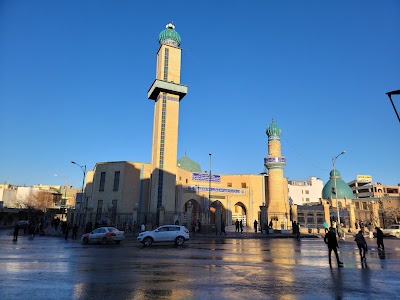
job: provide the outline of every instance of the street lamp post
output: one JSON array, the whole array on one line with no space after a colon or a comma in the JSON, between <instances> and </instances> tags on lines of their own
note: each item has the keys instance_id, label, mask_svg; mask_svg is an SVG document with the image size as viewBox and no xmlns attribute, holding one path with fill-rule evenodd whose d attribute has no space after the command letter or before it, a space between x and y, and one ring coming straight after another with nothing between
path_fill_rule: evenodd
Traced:
<instances>
[{"instance_id":1,"label":"street lamp post","mask_svg":"<svg viewBox=\"0 0 400 300\"><path fill-rule=\"evenodd\" d=\"M86 165L83 166L73 161L71 161L71 163L76 165L80 167L83 173L82 190L81 188L82 196L82 206L84 206L85 201L84 192L84 188L86 172ZM80 212L82 211L82 207L80 207ZM80 219L80 214L79 217L79 224L81 220Z\"/></svg>"},{"instance_id":2,"label":"street lamp post","mask_svg":"<svg viewBox=\"0 0 400 300\"><path fill-rule=\"evenodd\" d=\"M212 153L209 153L210 168L209 173L209 201L208 218L208 222L210 225L211 221L210 214L211 198L211 184L212 168Z\"/></svg>"},{"instance_id":3,"label":"street lamp post","mask_svg":"<svg viewBox=\"0 0 400 300\"><path fill-rule=\"evenodd\" d=\"M386 93L388 96L390 100L394 110L399 121L400 123L400 117L398 113L391 97L393 95L400 95L400 90L396 90L398 91L393 91Z\"/></svg>"},{"instance_id":4,"label":"street lamp post","mask_svg":"<svg viewBox=\"0 0 400 300\"><path fill-rule=\"evenodd\" d=\"M335 166L336 160L339 156L345 154L346 152L347 151L342 151L342 152L332 159L333 168L334 174L334 184L335 194L337 209L337 219L339 225L340 223L340 218L339 205L337 193L336 172Z\"/></svg>"}]
</instances>

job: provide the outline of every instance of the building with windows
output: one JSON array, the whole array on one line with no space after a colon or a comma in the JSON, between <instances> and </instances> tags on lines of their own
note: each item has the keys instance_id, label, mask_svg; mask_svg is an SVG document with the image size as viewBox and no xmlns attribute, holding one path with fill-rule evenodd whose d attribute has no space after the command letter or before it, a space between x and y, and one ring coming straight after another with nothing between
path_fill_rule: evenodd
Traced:
<instances>
[{"instance_id":1,"label":"building with windows","mask_svg":"<svg viewBox=\"0 0 400 300\"><path fill-rule=\"evenodd\" d=\"M400 184L397 186L387 186L380 183L372 183L372 176L368 175L357 175L356 179L348 183L348 184L351 189L353 193L353 198L370 198L393 197L400 197Z\"/></svg>"},{"instance_id":2,"label":"building with windows","mask_svg":"<svg viewBox=\"0 0 400 300\"><path fill-rule=\"evenodd\" d=\"M182 84L180 76L181 60L180 36L175 30L175 26L169 23L159 35L159 48L157 53L156 78L148 90L148 98L154 102L153 128L151 162L147 163L123 161L97 163L93 170L87 172L82 210L71 211L69 217L72 222L85 223L89 221L116 225L133 224L145 223L150 227L177 222L189 226L194 222L200 221L205 229L218 228L223 220L227 226L240 219L244 225L251 224L256 220L266 223L269 218L273 220L273 227L279 229L291 227L288 197L288 183L282 172L287 160L281 155L280 128L273 121L266 131L268 138L268 155L264 160L264 165L268 170L268 174L213 174L211 168L212 155L210 152L210 170L206 172L202 171L200 165L187 156L177 159L179 108L181 102L188 92L188 87Z\"/></svg>"},{"instance_id":3,"label":"building with windows","mask_svg":"<svg viewBox=\"0 0 400 300\"><path fill-rule=\"evenodd\" d=\"M298 205L310 205L321 204L323 184L322 180L316 177L311 177L304 181L300 180L289 180L288 184L289 194L290 203Z\"/></svg>"}]
</instances>

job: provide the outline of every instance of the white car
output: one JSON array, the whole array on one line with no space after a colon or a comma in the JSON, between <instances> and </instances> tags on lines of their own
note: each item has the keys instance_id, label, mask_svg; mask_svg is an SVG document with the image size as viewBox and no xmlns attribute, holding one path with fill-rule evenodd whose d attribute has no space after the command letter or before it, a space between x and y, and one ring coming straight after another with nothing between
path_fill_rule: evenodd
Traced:
<instances>
[{"instance_id":1,"label":"white car","mask_svg":"<svg viewBox=\"0 0 400 300\"><path fill-rule=\"evenodd\" d=\"M83 244L87 244L91 242L101 242L102 244L106 244L110 241L115 241L116 244L118 244L123 240L125 239L124 231L120 231L117 229L113 227L100 227L98 228L93 230L92 232L83 234L81 238L81 240Z\"/></svg>"},{"instance_id":2,"label":"white car","mask_svg":"<svg viewBox=\"0 0 400 300\"><path fill-rule=\"evenodd\" d=\"M386 229L381 229L383 233L384 236L395 236L396 238L400 238L400 225L396 224L398 225L391 225Z\"/></svg>"},{"instance_id":3,"label":"white car","mask_svg":"<svg viewBox=\"0 0 400 300\"><path fill-rule=\"evenodd\" d=\"M164 225L154 229L156 230L147 231L140 233L137 239L140 242L145 246L150 246L154 242L175 242L178 246L183 245L185 241L189 240L189 230L185 226L175 225Z\"/></svg>"}]
</instances>

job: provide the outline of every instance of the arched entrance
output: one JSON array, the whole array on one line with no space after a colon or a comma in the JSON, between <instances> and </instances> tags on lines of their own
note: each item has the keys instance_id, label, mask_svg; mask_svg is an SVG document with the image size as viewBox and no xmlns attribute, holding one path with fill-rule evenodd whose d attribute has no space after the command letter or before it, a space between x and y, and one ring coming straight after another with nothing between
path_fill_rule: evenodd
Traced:
<instances>
[{"instance_id":1,"label":"arched entrance","mask_svg":"<svg viewBox=\"0 0 400 300\"><path fill-rule=\"evenodd\" d=\"M201 220L201 207L199 203L195 199L191 199L185 203L184 208L184 215L185 217L183 221L187 222L186 221L188 217L187 215L189 202L190 202L192 206L191 219L193 221Z\"/></svg>"},{"instance_id":2,"label":"arched entrance","mask_svg":"<svg viewBox=\"0 0 400 300\"><path fill-rule=\"evenodd\" d=\"M247 210L245 205L241 202L237 202L234 206L233 208L232 215L232 225L234 225L236 221L236 220L241 221L242 221L243 225L243 226L247 226Z\"/></svg>"},{"instance_id":3,"label":"arched entrance","mask_svg":"<svg viewBox=\"0 0 400 300\"><path fill-rule=\"evenodd\" d=\"M210 208L210 223L212 224L216 224L221 222L222 220L226 222L224 223L227 224L227 212L223 204L219 201L215 201L211 203ZM218 223L216 217L217 206L220 205L221 209L221 215Z\"/></svg>"}]
</instances>

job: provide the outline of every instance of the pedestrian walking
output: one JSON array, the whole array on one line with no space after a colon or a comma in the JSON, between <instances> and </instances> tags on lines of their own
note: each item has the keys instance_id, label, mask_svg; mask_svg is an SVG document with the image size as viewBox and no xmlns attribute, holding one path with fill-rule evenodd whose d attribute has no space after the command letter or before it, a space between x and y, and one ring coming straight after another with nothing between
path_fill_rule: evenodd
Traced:
<instances>
[{"instance_id":1,"label":"pedestrian walking","mask_svg":"<svg viewBox=\"0 0 400 300\"><path fill-rule=\"evenodd\" d=\"M326 234L329 230L328 227L328 224L326 220L325 220L323 224L323 226Z\"/></svg>"},{"instance_id":2,"label":"pedestrian walking","mask_svg":"<svg viewBox=\"0 0 400 300\"><path fill-rule=\"evenodd\" d=\"M145 230L145 225L143 222L141 225L141 232L144 232Z\"/></svg>"},{"instance_id":3,"label":"pedestrian walking","mask_svg":"<svg viewBox=\"0 0 400 300\"><path fill-rule=\"evenodd\" d=\"M235 232L239 232L239 223L238 218L235 223Z\"/></svg>"},{"instance_id":4,"label":"pedestrian walking","mask_svg":"<svg viewBox=\"0 0 400 300\"><path fill-rule=\"evenodd\" d=\"M300 227L299 223L296 223L296 237L297 241L300 241Z\"/></svg>"},{"instance_id":5,"label":"pedestrian walking","mask_svg":"<svg viewBox=\"0 0 400 300\"><path fill-rule=\"evenodd\" d=\"M355 239L354 241L356 242L359 249L359 253L360 255L361 261L366 261L366 259L365 255L368 251L368 249L366 241L361 230L355 235Z\"/></svg>"},{"instance_id":6,"label":"pedestrian walking","mask_svg":"<svg viewBox=\"0 0 400 300\"><path fill-rule=\"evenodd\" d=\"M222 235L223 232L226 236L225 226L225 222L223 220L221 223L221 231L220 235Z\"/></svg>"},{"instance_id":7,"label":"pedestrian walking","mask_svg":"<svg viewBox=\"0 0 400 300\"><path fill-rule=\"evenodd\" d=\"M201 223L199 219L197 222L198 231L197 229L198 234L199 233L201 232Z\"/></svg>"},{"instance_id":8,"label":"pedestrian walking","mask_svg":"<svg viewBox=\"0 0 400 300\"><path fill-rule=\"evenodd\" d=\"M76 239L77 237L77 235L78 227L76 223L72 228L72 239Z\"/></svg>"},{"instance_id":9,"label":"pedestrian walking","mask_svg":"<svg viewBox=\"0 0 400 300\"><path fill-rule=\"evenodd\" d=\"M382 249L380 250L384 251L383 236L383 233L381 229L378 227L376 227L377 237L377 243L378 249Z\"/></svg>"},{"instance_id":10,"label":"pedestrian walking","mask_svg":"<svg viewBox=\"0 0 400 300\"><path fill-rule=\"evenodd\" d=\"M332 222L332 227L335 233L336 235L337 233L337 227L336 229L337 225L337 222L335 221Z\"/></svg>"},{"instance_id":11,"label":"pedestrian walking","mask_svg":"<svg viewBox=\"0 0 400 300\"><path fill-rule=\"evenodd\" d=\"M196 230L196 222L193 220L191 224L191 228L193 233L195 234Z\"/></svg>"},{"instance_id":12,"label":"pedestrian walking","mask_svg":"<svg viewBox=\"0 0 400 300\"><path fill-rule=\"evenodd\" d=\"M324 238L324 242L327 244L329 253L329 263L330 267L332 267L331 258L331 253L333 250L336 256L337 262L338 267L343 267L343 264L339 259L337 248L339 248L336 237L336 234L333 227L330 227Z\"/></svg>"},{"instance_id":13,"label":"pedestrian walking","mask_svg":"<svg viewBox=\"0 0 400 300\"><path fill-rule=\"evenodd\" d=\"M256 219L254 222L254 229L256 233L257 231L257 227L258 223Z\"/></svg>"},{"instance_id":14,"label":"pedestrian walking","mask_svg":"<svg viewBox=\"0 0 400 300\"><path fill-rule=\"evenodd\" d=\"M69 239L68 238L69 233L71 229L71 226L66 222L64 223L67 225L64 225L65 229L65 240Z\"/></svg>"},{"instance_id":15,"label":"pedestrian walking","mask_svg":"<svg viewBox=\"0 0 400 300\"><path fill-rule=\"evenodd\" d=\"M241 219L239 223L239 224L241 232L242 234L243 232L243 223Z\"/></svg>"},{"instance_id":16,"label":"pedestrian walking","mask_svg":"<svg viewBox=\"0 0 400 300\"><path fill-rule=\"evenodd\" d=\"M14 228L13 237L13 241L17 241L19 233L19 231L20 227L19 227L18 223L16 223Z\"/></svg>"},{"instance_id":17,"label":"pedestrian walking","mask_svg":"<svg viewBox=\"0 0 400 300\"><path fill-rule=\"evenodd\" d=\"M340 240L344 240L344 234L341 224L337 224L337 233Z\"/></svg>"}]
</instances>

